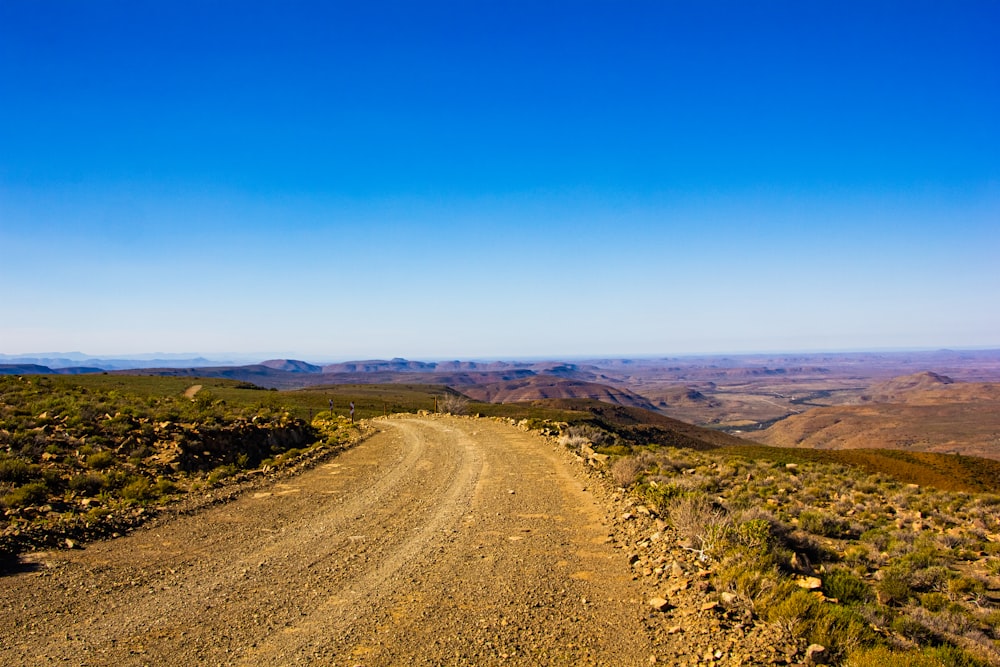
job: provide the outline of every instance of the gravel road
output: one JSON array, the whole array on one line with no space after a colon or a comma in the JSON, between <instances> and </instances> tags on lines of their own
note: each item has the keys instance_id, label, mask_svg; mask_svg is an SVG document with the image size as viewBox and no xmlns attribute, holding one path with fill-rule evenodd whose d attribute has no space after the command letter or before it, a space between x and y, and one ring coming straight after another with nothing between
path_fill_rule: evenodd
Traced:
<instances>
[{"instance_id":1,"label":"gravel road","mask_svg":"<svg viewBox=\"0 0 1000 667\"><path fill-rule=\"evenodd\" d=\"M0 664L158 665L169 664L267 665L492 665L497 664L647 665L655 654L671 653L637 582L624 552L613 547L604 511L567 459L565 450L540 437L495 420L412 416L375 420L379 432L356 447L300 475L248 493L232 502L146 528L126 537L88 545L87 549L33 555L36 569L0 578Z\"/></svg>"}]
</instances>

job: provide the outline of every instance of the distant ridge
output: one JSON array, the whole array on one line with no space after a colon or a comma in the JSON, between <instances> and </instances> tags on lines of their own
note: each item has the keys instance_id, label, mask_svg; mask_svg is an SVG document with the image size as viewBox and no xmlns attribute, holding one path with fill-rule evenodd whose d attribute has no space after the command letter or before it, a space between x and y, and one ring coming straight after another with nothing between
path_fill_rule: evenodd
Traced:
<instances>
[{"instance_id":1,"label":"distant ridge","mask_svg":"<svg viewBox=\"0 0 1000 667\"><path fill-rule=\"evenodd\" d=\"M220 366L227 362L209 360L202 357L183 357L179 355L166 355L162 358L146 355L140 355L134 358L109 358L93 357L76 352L65 353L18 355L0 354L1 365L34 365L49 368L41 373L62 372L60 369L80 368L95 369L99 371L106 371L153 367L163 368Z\"/></svg>"},{"instance_id":2,"label":"distant ridge","mask_svg":"<svg viewBox=\"0 0 1000 667\"><path fill-rule=\"evenodd\" d=\"M262 361L260 365L277 370L299 373L322 373L323 367L311 364L300 360L278 359Z\"/></svg>"},{"instance_id":3,"label":"distant ridge","mask_svg":"<svg viewBox=\"0 0 1000 667\"><path fill-rule=\"evenodd\" d=\"M549 375L533 375L519 380L477 385L462 388L463 393L475 400L484 402L495 403L521 402L542 399L595 399L606 403L655 410L654 406L645 398L628 390L615 388L597 383L563 379Z\"/></svg>"},{"instance_id":4,"label":"distant ridge","mask_svg":"<svg viewBox=\"0 0 1000 667\"><path fill-rule=\"evenodd\" d=\"M58 374L71 375L103 372L102 368L73 366L62 368L52 368L47 366L35 364L0 364L0 375L24 375L47 374Z\"/></svg>"}]
</instances>

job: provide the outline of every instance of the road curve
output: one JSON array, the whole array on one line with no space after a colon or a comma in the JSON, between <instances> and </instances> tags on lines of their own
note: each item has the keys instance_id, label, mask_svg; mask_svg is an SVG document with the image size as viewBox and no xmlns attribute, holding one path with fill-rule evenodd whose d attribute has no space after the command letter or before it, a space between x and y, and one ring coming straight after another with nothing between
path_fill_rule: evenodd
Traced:
<instances>
[{"instance_id":1,"label":"road curve","mask_svg":"<svg viewBox=\"0 0 1000 667\"><path fill-rule=\"evenodd\" d=\"M336 665L647 665L655 651L646 607L623 554L611 547L601 508L570 468L562 451L540 437L489 419L408 416L377 420L378 433L355 448L310 471L227 504L79 550L41 555L41 569L0 578L0 664L154 665L159 664L276 665L303 664Z\"/></svg>"}]
</instances>

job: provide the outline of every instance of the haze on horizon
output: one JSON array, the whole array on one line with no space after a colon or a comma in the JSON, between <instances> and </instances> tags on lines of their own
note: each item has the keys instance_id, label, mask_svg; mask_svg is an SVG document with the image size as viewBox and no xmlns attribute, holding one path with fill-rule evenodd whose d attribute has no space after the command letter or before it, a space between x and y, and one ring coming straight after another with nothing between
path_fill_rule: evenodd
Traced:
<instances>
[{"instance_id":1,"label":"haze on horizon","mask_svg":"<svg viewBox=\"0 0 1000 667\"><path fill-rule=\"evenodd\" d=\"M1000 159L1000 46L994 36L1000 9L994 2L767 3L560 2L466 3L256 3L0 2L0 243L0 354L66 350L121 357L155 350L332 360L386 357L441 359L669 355L772 351L1000 347Z\"/></svg>"}]
</instances>

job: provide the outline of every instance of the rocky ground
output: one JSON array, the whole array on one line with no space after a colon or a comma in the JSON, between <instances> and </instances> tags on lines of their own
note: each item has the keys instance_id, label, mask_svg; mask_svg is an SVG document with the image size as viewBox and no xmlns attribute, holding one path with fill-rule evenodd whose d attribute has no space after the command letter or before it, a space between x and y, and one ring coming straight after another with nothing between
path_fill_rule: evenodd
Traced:
<instances>
[{"instance_id":1,"label":"rocky ground","mask_svg":"<svg viewBox=\"0 0 1000 667\"><path fill-rule=\"evenodd\" d=\"M248 487L230 502L154 522L126 537L90 544L84 549L43 551L24 556L19 571L0 577L0 664L320 664L333 665L650 664L761 665L805 662L807 650L775 626L762 624L728 606L724 595L712 590L707 573L695 554L682 548L663 519L591 474L592 466L555 441L498 419L408 416L374 421L378 432L362 444L297 475Z\"/></svg>"}]
</instances>

